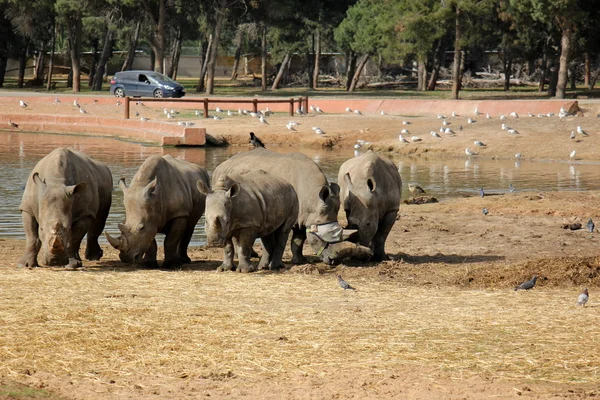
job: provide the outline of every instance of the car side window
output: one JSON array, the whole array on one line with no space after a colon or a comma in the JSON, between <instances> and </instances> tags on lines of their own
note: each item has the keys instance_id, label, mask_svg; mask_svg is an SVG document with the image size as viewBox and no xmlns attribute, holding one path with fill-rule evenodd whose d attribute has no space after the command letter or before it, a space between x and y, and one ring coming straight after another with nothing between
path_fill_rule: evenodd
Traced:
<instances>
[{"instance_id":1,"label":"car side window","mask_svg":"<svg viewBox=\"0 0 600 400\"><path fill-rule=\"evenodd\" d=\"M144 74L140 74L139 77L139 82L143 82L145 83L149 82L148 78Z\"/></svg>"}]
</instances>

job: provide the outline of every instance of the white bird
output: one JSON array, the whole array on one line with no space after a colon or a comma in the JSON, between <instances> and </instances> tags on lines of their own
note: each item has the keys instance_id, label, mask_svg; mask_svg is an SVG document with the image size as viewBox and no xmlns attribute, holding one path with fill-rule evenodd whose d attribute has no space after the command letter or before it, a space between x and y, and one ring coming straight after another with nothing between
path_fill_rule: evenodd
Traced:
<instances>
[{"instance_id":1,"label":"white bird","mask_svg":"<svg viewBox=\"0 0 600 400\"><path fill-rule=\"evenodd\" d=\"M476 155L478 154L474 152L468 148L465 149L465 154L468 156Z\"/></svg>"},{"instance_id":2,"label":"white bird","mask_svg":"<svg viewBox=\"0 0 600 400\"><path fill-rule=\"evenodd\" d=\"M200 116L201 114L202 113L198 110L195 110L195 114L196 116Z\"/></svg>"},{"instance_id":3,"label":"white bird","mask_svg":"<svg viewBox=\"0 0 600 400\"><path fill-rule=\"evenodd\" d=\"M87 113L84 109L80 107L79 110L81 114L87 114Z\"/></svg>"},{"instance_id":4,"label":"white bird","mask_svg":"<svg viewBox=\"0 0 600 400\"><path fill-rule=\"evenodd\" d=\"M287 129L291 131L296 131L295 126L290 123L287 123L286 126Z\"/></svg>"},{"instance_id":5,"label":"white bird","mask_svg":"<svg viewBox=\"0 0 600 400\"><path fill-rule=\"evenodd\" d=\"M144 122L149 120L149 118L141 117L140 116L140 121Z\"/></svg>"},{"instance_id":6,"label":"white bird","mask_svg":"<svg viewBox=\"0 0 600 400\"><path fill-rule=\"evenodd\" d=\"M441 114L437 114L437 118L440 119L444 119L447 117Z\"/></svg>"},{"instance_id":7,"label":"white bird","mask_svg":"<svg viewBox=\"0 0 600 400\"><path fill-rule=\"evenodd\" d=\"M444 133L453 135L456 133L450 128L446 128L444 131Z\"/></svg>"},{"instance_id":8,"label":"white bird","mask_svg":"<svg viewBox=\"0 0 600 400\"><path fill-rule=\"evenodd\" d=\"M440 133L444 133L445 131L445 130L444 126L441 126L439 130Z\"/></svg>"},{"instance_id":9,"label":"white bird","mask_svg":"<svg viewBox=\"0 0 600 400\"><path fill-rule=\"evenodd\" d=\"M190 121L189 121L185 123L185 126L189 126L190 127L195 125L195 123Z\"/></svg>"},{"instance_id":10,"label":"white bird","mask_svg":"<svg viewBox=\"0 0 600 400\"><path fill-rule=\"evenodd\" d=\"M231 110L227 110L227 115L229 116L233 116L233 112Z\"/></svg>"},{"instance_id":11,"label":"white bird","mask_svg":"<svg viewBox=\"0 0 600 400\"><path fill-rule=\"evenodd\" d=\"M179 112L173 109L171 109L170 112L172 115L176 115L180 113Z\"/></svg>"},{"instance_id":12,"label":"white bird","mask_svg":"<svg viewBox=\"0 0 600 400\"><path fill-rule=\"evenodd\" d=\"M576 155L576 150L573 150L570 154L570 159L575 159Z\"/></svg>"},{"instance_id":13,"label":"white bird","mask_svg":"<svg viewBox=\"0 0 600 400\"><path fill-rule=\"evenodd\" d=\"M412 142L419 142L423 140L420 137L416 136L412 136L411 139Z\"/></svg>"},{"instance_id":14,"label":"white bird","mask_svg":"<svg viewBox=\"0 0 600 400\"><path fill-rule=\"evenodd\" d=\"M535 115L530 112L528 112L528 116L531 117L535 117L533 116Z\"/></svg>"},{"instance_id":15,"label":"white bird","mask_svg":"<svg viewBox=\"0 0 600 400\"><path fill-rule=\"evenodd\" d=\"M480 141L474 141L474 145L481 147L485 147L488 146L484 143Z\"/></svg>"},{"instance_id":16,"label":"white bird","mask_svg":"<svg viewBox=\"0 0 600 400\"><path fill-rule=\"evenodd\" d=\"M547 117L551 117L555 116L555 114L551 112L550 112L546 114Z\"/></svg>"},{"instance_id":17,"label":"white bird","mask_svg":"<svg viewBox=\"0 0 600 400\"><path fill-rule=\"evenodd\" d=\"M468 118L467 122L469 123L467 124L472 124L476 122L477 121L470 118Z\"/></svg>"},{"instance_id":18,"label":"white bird","mask_svg":"<svg viewBox=\"0 0 600 400\"><path fill-rule=\"evenodd\" d=\"M510 134L517 135L520 133L515 129L511 129L513 128L509 129L508 128L508 133Z\"/></svg>"},{"instance_id":19,"label":"white bird","mask_svg":"<svg viewBox=\"0 0 600 400\"><path fill-rule=\"evenodd\" d=\"M492 119L491 115L488 113L486 115L486 119Z\"/></svg>"},{"instance_id":20,"label":"white bird","mask_svg":"<svg viewBox=\"0 0 600 400\"><path fill-rule=\"evenodd\" d=\"M288 124L292 126L296 126L300 125L300 123L293 121L289 121Z\"/></svg>"},{"instance_id":21,"label":"white bird","mask_svg":"<svg viewBox=\"0 0 600 400\"><path fill-rule=\"evenodd\" d=\"M165 115L169 114L169 111L165 108L163 108L163 111L164 115Z\"/></svg>"},{"instance_id":22,"label":"white bird","mask_svg":"<svg viewBox=\"0 0 600 400\"><path fill-rule=\"evenodd\" d=\"M403 134L409 134L409 130L407 129L402 129L401 132Z\"/></svg>"},{"instance_id":23,"label":"white bird","mask_svg":"<svg viewBox=\"0 0 600 400\"><path fill-rule=\"evenodd\" d=\"M309 107L311 111L316 111L316 109L314 105L310 105Z\"/></svg>"},{"instance_id":24,"label":"white bird","mask_svg":"<svg viewBox=\"0 0 600 400\"><path fill-rule=\"evenodd\" d=\"M409 121L404 121L406 120L402 121L402 124L405 125L409 125L412 123Z\"/></svg>"},{"instance_id":25,"label":"white bird","mask_svg":"<svg viewBox=\"0 0 600 400\"><path fill-rule=\"evenodd\" d=\"M457 113L453 111L451 115L453 116L451 117L456 117L459 115Z\"/></svg>"},{"instance_id":26,"label":"white bird","mask_svg":"<svg viewBox=\"0 0 600 400\"><path fill-rule=\"evenodd\" d=\"M25 108L29 106L22 100L20 100L19 103L20 107L21 107Z\"/></svg>"},{"instance_id":27,"label":"white bird","mask_svg":"<svg viewBox=\"0 0 600 400\"><path fill-rule=\"evenodd\" d=\"M516 153L515 156L516 160L517 159L523 158L522 157L521 153Z\"/></svg>"},{"instance_id":28,"label":"white bird","mask_svg":"<svg viewBox=\"0 0 600 400\"><path fill-rule=\"evenodd\" d=\"M502 123L501 128L503 130L512 129L506 125L507 124Z\"/></svg>"},{"instance_id":29,"label":"white bird","mask_svg":"<svg viewBox=\"0 0 600 400\"><path fill-rule=\"evenodd\" d=\"M222 118L216 115L215 114L212 118L215 120L221 120Z\"/></svg>"},{"instance_id":30,"label":"white bird","mask_svg":"<svg viewBox=\"0 0 600 400\"><path fill-rule=\"evenodd\" d=\"M121 106L121 104L120 100L117 100L116 104L117 108L119 106Z\"/></svg>"},{"instance_id":31,"label":"white bird","mask_svg":"<svg viewBox=\"0 0 600 400\"><path fill-rule=\"evenodd\" d=\"M536 116L539 118L547 117L547 115L545 114L540 113Z\"/></svg>"},{"instance_id":32,"label":"white bird","mask_svg":"<svg viewBox=\"0 0 600 400\"><path fill-rule=\"evenodd\" d=\"M505 117L502 113L499 118L502 120L506 120L506 115Z\"/></svg>"},{"instance_id":33,"label":"white bird","mask_svg":"<svg viewBox=\"0 0 600 400\"><path fill-rule=\"evenodd\" d=\"M184 121L178 121L178 125L181 126L186 126L186 122Z\"/></svg>"},{"instance_id":34,"label":"white bird","mask_svg":"<svg viewBox=\"0 0 600 400\"><path fill-rule=\"evenodd\" d=\"M323 113L322 109L318 106L316 108L315 106L315 111L319 113Z\"/></svg>"},{"instance_id":35,"label":"white bird","mask_svg":"<svg viewBox=\"0 0 600 400\"><path fill-rule=\"evenodd\" d=\"M517 113L513 111L513 112L510 113L510 116L514 118L518 118L519 117Z\"/></svg>"},{"instance_id":36,"label":"white bird","mask_svg":"<svg viewBox=\"0 0 600 400\"><path fill-rule=\"evenodd\" d=\"M247 115L248 113L249 112L245 109L243 109L242 112L243 115Z\"/></svg>"},{"instance_id":37,"label":"white bird","mask_svg":"<svg viewBox=\"0 0 600 400\"><path fill-rule=\"evenodd\" d=\"M61 102L59 98L57 97L55 97L54 102L56 103L60 103Z\"/></svg>"},{"instance_id":38,"label":"white bird","mask_svg":"<svg viewBox=\"0 0 600 400\"><path fill-rule=\"evenodd\" d=\"M571 131L570 138L571 139L575 139L576 135L575 136L575 131Z\"/></svg>"},{"instance_id":39,"label":"white bird","mask_svg":"<svg viewBox=\"0 0 600 400\"><path fill-rule=\"evenodd\" d=\"M437 132L433 131L431 131L430 134L435 137L437 138L441 138L441 137Z\"/></svg>"},{"instance_id":40,"label":"white bird","mask_svg":"<svg viewBox=\"0 0 600 400\"><path fill-rule=\"evenodd\" d=\"M80 106L77 99L74 99L73 104L74 106L79 107L80 107Z\"/></svg>"},{"instance_id":41,"label":"white bird","mask_svg":"<svg viewBox=\"0 0 600 400\"><path fill-rule=\"evenodd\" d=\"M589 293L587 288L585 288L580 294L578 297L577 301L577 305L585 306L589 299Z\"/></svg>"},{"instance_id":42,"label":"white bird","mask_svg":"<svg viewBox=\"0 0 600 400\"><path fill-rule=\"evenodd\" d=\"M324 134L325 133L322 129L317 127L315 130L315 134L316 133L320 135Z\"/></svg>"},{"instance_id":43,"label":"white bird","mask_svg":"<svg viewBox=\"0 0 600 400\"><path fill-rule=\"evenodd\" d=\"M219 113L223 111L219 108L221 107L217 107L216 106L215 111Z\"/></svg>"},{"instance_id":44,"label":"white bird","mask_svg":"<svg viewBox=\"0 0 600 400\"><path fill-rule=\"evenodd\" d=\"M565 108L561 106L560 110L558 111L561 113L567 113L566 109Z\"/></svg>"},{"instance_id":45,"label":"white bird","mask_svg":"<svg viewBox=\"0 0 600 400\"><path fill-rule=\"evenodd\" d=\"M254 112L251 112L248 114L252 117L259 117L259 114Z\"/></svg>"},{"instance_id":46,"label":"white bird","mask_svg":"<svg viewBox=\"0 0 600 400\"><path fill-rule=\"evenodd\" d=\"M363 140L359 140L361 139L357 140L358 141L356 142L362 146L366 144L366 143L368 143Z\"/></svg>"},{"instance_id":47,"label":"white bird","mask_svg":"<svg viewBox=\"0 0 600 400\"><path fill-rule=\"evenodd\" d=\"M385 115L385 114L384 110L381 110L380 115Z\"/></svg>"},{"instance_id":48,"label":"white bird","mask_svg":"<svg viewBox=\"0 0 600 400\"><path fill-rule=\"evenodd\" d=\"M353 110L349 107L348 107L344 110L347 112L351 113L352 111Z\"/></svg>"},{"instance_id":49,"label":"white bird","mask_svg":"<svg viewBox=\"0 0 600 400\"><path fill-rule=\"evenodd\" d=\"M446 126L450 124L445 118L442 123L443 126Z\"/></svg>"},{"instance_id":50,"label":"white bird","mask_svg":"<svg viewBox=\"0 0 600 400\"><path fill-rule=\"evenodd\" d=\"M358 150L359 149L362 147L361 145L357 143L357 144L354 145L354 149Z\"/></svg>"},{"instance_id":51,"label":"white bird","mask_svg":"<svg viewBox=\"0 0 600 400\"><path fill-rule=\"evenodd\" d=\"M268 124L267 120L264 118L265 117L261 115L259 118L260 123L264 124Z\"/></svg>"},{"instance_id":52,"label":"white bird","mask_svg":"<svg viewBox=\"0 0 600 400\"><path fill-rule=\"evenodd\" d=\"M479 111L477 107L476 107L474 111L474 113L477 117L479 115Z\"/></svg>"},{"instance_id":53,"label":"white bird","mask_svg":"<svg viewBox=\"0 0 600 400\"><path fill-rule=\"evenodd\" d=\"M138 101L137 100L136 105L141 106L145 106L142 101Z\"/></svg>"},{"instance_id":54,"label":"white bird","mask_svg":"<svg viewBox=\"0 0 600 400\"><path fill-rule=\"evenodd\" d=\"M358 110L354 110L354 114L361 115L362 115L361 111L357 109Z\"/></svg>"},{"instance_id":55,"label":"white bird","mask_svg":"<svg viewBox=\"0 0 600 400\"><path fill-rule=\"evenodd\" d=\"M273 114L271 110L268 108L270 107L266 107L266 108L263 114L267 117L272 115Z\"/></svg>"},{"instance_id":56,"label":"white bird","mask_svg":"<svg viewBox=\"0 0 600 400\"><path fill-rule=\"evenodd\" d=\"M169 113L168 111L166 115L168 119L174 119L173 113L172 115L170 112Z\"/></svg>"},{"instance_id":57,"label":"white bird","mask_svg":"<svg viewBox=\"0 0 600 400\"><path fill-rule=\"evenodd\" d=\"M11 126L13 128L19 128L19 125L15 123L11 120L9 118L8 125Z\"/></svg>"},{"instance_id":58,"label":"white bird","mask_svg":"<svg viewBox=\"0 0 600 400\"><path fill-rule=\"evenodd\" d=\"M584 131L581 127L582 126L577 126L577 133L587 137L588 136L587 132Z\"/></svg>"}]
</instances>

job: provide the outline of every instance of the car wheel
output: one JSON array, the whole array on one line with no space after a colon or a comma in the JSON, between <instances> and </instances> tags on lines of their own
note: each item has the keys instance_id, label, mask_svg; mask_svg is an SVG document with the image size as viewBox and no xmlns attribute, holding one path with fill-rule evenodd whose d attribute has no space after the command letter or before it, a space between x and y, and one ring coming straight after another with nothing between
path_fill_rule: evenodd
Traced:
<instances>
[{"instance_id":1,"label":"car wheel","mask_svg":"<svg viewBox=\"0 0 600 400\"><path fill-rule=\"evenodd\" d=\"M154 92L154 97L157 98L161 98L165 95L164 94L162 89L156 89Z\"/></svg>"},{"instance_id":2,"label":"car wheel","mask_svg":"<svg viewBox=\"0 0 600 400\"><path fill-rule=\"evenodd\" d=\"M124 90L121 88L116 88L114 92L115 97L121 98L126 96L125 95Z\"/></svg>"}]
</instances>

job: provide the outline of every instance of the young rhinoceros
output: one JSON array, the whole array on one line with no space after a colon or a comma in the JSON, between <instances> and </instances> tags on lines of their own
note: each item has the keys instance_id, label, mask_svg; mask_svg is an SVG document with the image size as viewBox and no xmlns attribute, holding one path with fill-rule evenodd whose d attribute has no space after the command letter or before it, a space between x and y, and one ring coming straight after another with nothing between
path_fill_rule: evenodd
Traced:
<instances>
[{"instance_id":1,"label":"young rhinoceros","mask_svg":"<svg viewBox=\"0 0 600 400\"><path fill-rule=\"evenodd\" d=\"M340 198L345 211L349 228L358 228L359 243L364 246L370 246L373 250L373 261L379 261L387 259L384 249L386 239L395 222L400 203L402 182L396 166L390 160L384 159L370 151L363 155L349 159L339 169L338 182L340 186Z\"/></svg>"},{"instance_id":2,"label":"young rhinoceros","mask_svg":"<svg viewBox=\"0 0 600 400\"><path fill-rule=\"evenodd\" d=\"M196 225L205 210L205 196L196 190L196 182L200 180L208 185L209 177L205 170L197 165L165 155L148 157L133 177L130 187L126 186L124 178L118 183L124 194L124 202L126 214L125 224L118 224L121 234L117 239L106 233L107 239L112 246L120 251L119 258L126 263L134 262L139 263L146 267L154 268L158 267L156 256L157 248L155 237L157 233L165 233L164 248L165 258L162 268L176 268L191 261L187 254L187 249Z\"/></svg>"},{"instance_id":3,"label":"young rhinoceros","mask_svg":"<svg viewBox=\"0 0 600 400\"><path fill-rule=\"evenodd\" d=\"M79 249L83 238L87 233L86 260L98 260L104 255L97 241L104 228L111 204L112 196L112 176L107 166L90 158L82 152L66 148L57 148L40 160L36 165L28 178L20 207L26 238L26 249L18 264L21 267L38 267L37 256L41 249L43 264L53 266L65 266L70 269L82 266Z\"/></svg>"},{"instance_id":4,"label":"young rhinoceros","mask_svg":"<svg viewBox=\"0 0 600 400\"><path fill-rule=\"evenodd\" d=\"M257 269L278 269L282 266L282 257L290 231L297 220L299 207L297 195L291 184L266 172L259 170L240 175L221 175L213 184L213 190L209 189L203 181L198 181L198 190L207 195L206 203L205 228L209 245L225 248L223 264L219 267L220 271L233 269L234 245L239 261L238 272L251 272L255 270L250 261L252 246L256 238L260 236L263 246L263 252Z\"/></svg>"}]
</instances>

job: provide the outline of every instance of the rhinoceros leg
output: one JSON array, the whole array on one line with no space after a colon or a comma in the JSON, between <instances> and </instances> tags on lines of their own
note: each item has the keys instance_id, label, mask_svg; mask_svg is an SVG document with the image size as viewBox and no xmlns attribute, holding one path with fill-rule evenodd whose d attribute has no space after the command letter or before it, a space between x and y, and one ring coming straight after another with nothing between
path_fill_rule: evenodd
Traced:
<instances>
[{"instance_id":1,"label":"rhinoceros leg","mask_svg":"<svg viewBox=\"0 0 600 400\"><path fill-rule=\"evenodd\" d=\"M301 264L306 263L306 258L302 255L303 250L303 246L306 239L306 233L305 229L301 229L297 227L293 227L293 232L291 244L292 258L292 264Z\"/></svg>"},{"instance_id":2,"label":"rhinoceros leg","mask_svg":"<svg viewBox=\"0 0 600 400\"><path fill-rule=\"evenodd\" d=\"M187 254L187 250L193 234L195 225L189 226L191 224L188 224L178 245L177 251L177 255L183 264L191 263L191 260Z\"/></svg>"},{"instance_id":3,"label":"rhinoceros leg","mask_svg":"<svg viewBox=\"0 0 600 400\"><path fill-rule=\"evenodd\" d=\"M167 269L180 268L182 265L182 261L178 255L178 247L184 235L187 223L187 218L179 217L181 218L176 218L170 222L170 225L165 238L164 243L165 259L162 265L162 268Z\"/></svg>"},{"instance_id":4,"label":"rhinoceros leg","mask_svg":"<svg viewBox=\"0 0 600 400\"><path fill-rule=\"evenodd\" d=\"M26 236L26 245L24 254L20 259L17 266L20 267L38 267L37 256L41 247L41 242L38 235L38 228L39 228L37 220L30 214L26 212L22 212L22 218L24 229Z\"/></svg>"},{"instance_id":5,"label":"rhinoceros leg","mask_svg":"<svg viewBox=\"0 0 600 400\"><path fill-rule=\"evenodd\" d=\"M252 265L250 261L252 250L252 246L256 238L256 232L252 230L248 229L243 229L238 236L234 242L239 263L237 270L239 272L246 273L255 271L255 269Z\"/></svg>"},{"instance_id":6,"label":"rhinoceros leg","mask_svg":"<svg viewBox=\"0 0 600 400\"><path fill-rule=\"evenodd\" d=\"M261 237L261 241L263 246L263 253L260 259L258 266L258 270L268 269L271 262L275 246L275 238L273 233L268 235Z\"/></svg>"},{"instance_id":7,"label":"rhinoceros leg","mask_svg":"<svg viewBox=\"0 0 600 400\"><path fill-rule=\"evenodd\" d=\"M89 230L93 219L90 217L75 221L71 227L71 234L70 243L66 251L68 259L68 264L64 267L67 269L73 269L82 267L81 259L79 255L79 251L82 240L85 235Z\"/></svg>"},{"instance_id":8,"label":"rhinoceros leg","mask_svg":"<svg viewBox=\"0 0 600 400\"><path fill-rule=\"evenodd\" d=\"M273 235L274 239L274 247L271 258L270 265L269 265L271 270L275 270L280 269L284 267L282 260L282 258L289 235L289 228L287 229L283 226L279 227Z\"/></svg>"},{"instance_id":9,"label":"rhinoceros leg","mask_svg":"<svg viewBox=\"0 0 600 400\"><path fill-rule=\"evenodd\" d=\"M158 269L157 256L157 246L156 239L153 239L150 245L144 254L140 264L145 268Z\"/></svg>"},{"instance_id":10,"label":"rhinoceros leg","mask_svg":"<svg viewBox=\"0 0 600 400\"><path fill-rule=\"evenodd\" d=\"M373 239L373 255L372 260L377 262L387 260L390 258L385 254L385 242L395 222L398 211L389 211L383 218L380 222L376 233Z\"/></svg>"},{"instance_id":11,"label":"rhinoceros leg","mask_svg":"<svg viewBox=\"0 0 600 400\"><path fill-rule=\"evenodd\" d=\"M217 268L217 272L228 271L235 269L233 265L234 251L234 247L231 239L228 239L226 242L223 253L223 263Z\"/></svg>"},{"instance_id":12,"label":"rhinoceros leg","mask_svg":"<svg viewBox=\"0 0 600 400\"><path fill-rule=\"evenodd\" d=\"M94 260L100 260L103 255L103 251L100 246L98 242L98 238L103 232L110 207L104 207L98 211L96 218L91 222L91 225L87 234L87 241L85 254L85 258L90 261Z\"/></svg>"}]
</instances>

